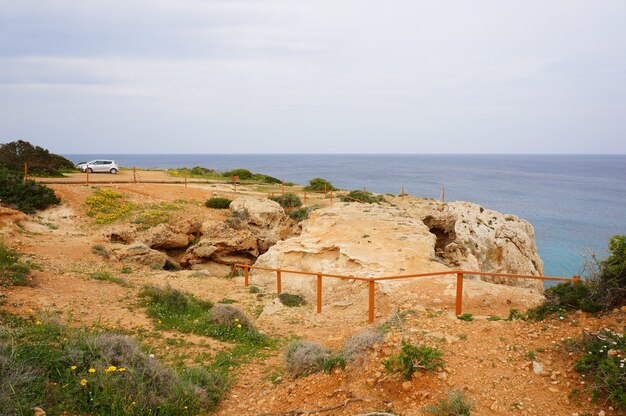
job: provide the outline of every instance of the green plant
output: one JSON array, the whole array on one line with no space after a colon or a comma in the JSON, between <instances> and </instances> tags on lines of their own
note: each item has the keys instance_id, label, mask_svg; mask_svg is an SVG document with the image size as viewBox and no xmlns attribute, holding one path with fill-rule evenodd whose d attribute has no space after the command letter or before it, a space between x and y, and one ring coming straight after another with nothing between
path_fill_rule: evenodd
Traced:
<instances>
[{"instance_id":1,"label":"green plant","mask_svg":"<svg viewBox=\"0 0 626 416\"><path fill-rule=\"evenodd\" d=\"M519 309L512 308L509 310L509 314L506 320L508 321L519 320L524 320L526 317L526 315L518 310Z\"/></svg>"},{"instance_id":2,"label":"green plant","mask_svg":"<svg viewBox=\"0 0 626 416\"><path fill-rule=\"evenodd\" d=\"M38 146L34 146L28 142L23 140L19 140L4 144L0 144L0 165L4 165L9 169L16 171L23 171L25 162L28 166L29 176L63 177L61 170L74 170L74 164L69 160L59 155L51 153L48 150Z\"/></svg>"},{"instance_id":3,"label":"green plant","mask_svg":"<svg viewBox=\"0 0 626 416\"><path fill-rule=\"evenodd\" d=\"M325 360L324 361L322 365L322 368L324 372L329 373L336 367L340 367L341 369L345 369L346 364L346 360L343 356L339 354L340 355L335 355L331 356Z\"/></svg>"},{"instance_id":4,"label":"green plant","mask_svg":"<svg viewBox=\"0 0 626 416\"><path fill-rule=\"evenodd\" d=\"M115 191L104 189L98 189L94 194L85 201L88 207L87 215L91 216L97 224L104 224L116 221L128 215L135 207L132 203L125 201L124 195Z\"/></svg>"},{"instance_id":5,"label":"green plant","mask_svg":"<svg viewBox=\"0 0 626 416\"><path fill-rule=\"evenodd\" d=\"M284 363L287 373L295 377L305 376L323 370L325 362L331 357L330 351L314 341L300 340L295 340L288 344L285 350L284 357Z\"/></svg>"},{"instance_id":6,"label":"green plant","mask_svg":"<svg viewBox=\"0 0 626 416\"><path fill-rule=\"evenodd\" d=\"M120 272L120 273L125 274L130 274L132 273L132 269L128 267L123 267Z\"/></svg>"},{"instance_id":7,"label":"green plant","mask_svg":"<svg viewBox=\"0 0 626 416\"><path fill-rule=\"evenodd\" d=\"M592 399L596 400L603 396L616 407L622 410L626 409L626 340L625 335L605 329L596 333L587 333L578 344L579 348L582 353L581 358L576 361L574 368L583 375L588 376L593 379L592 390Z\"/></svg>"},{"instance_id":8,"label":"green plant","mask_svg":"<svg viewBox=\"0 0 626 416\"><path fill-rule=\"evenodd\" d=\"M246 169L234 169L236 170L227 171L222 173L222 177L230 178L234 176L237 176L239 180L250 181L255 181L272 184L279 184L283 181L265 174L254 173Z\"/></svg>"},{"instance_id":9,"label":"green plant","mask_svg":"<svg viewBox=\"0 0 626 416\"><path fill-rule=\"evenodd\" d=\"M333 191L338 190L330 182L325 179L321 178L315 178L310 180L309 181L309 185L304 188L305 191L316 192L327 192L333 190Z\"/></svg>"},{"instance_id":10,"label":"green plant","mask_svg":"<svg viewBox=\"0 0 626 416\"><path fill-rule=\"evenodd\" d=\"M468 321L469 322L474 320L473 314L469 313L464 313L462 314L457 316L457 319L464 321Z\"/></svg>"},{"instance_id":11,"label":"green plant","mask_svg":"<svg viewBox=\"0 0 626 416\"><path fill-rule=\"evenodd\" d=\"M373 203L379 203L385 200L383 195L375 195L370 192L367 192L358 190L354 190L349 192L347 196L340 196L341 201L346 202Z\"/></svg>"},{"instance_id":12,"label":"green plant","mask_svg":"<svg viewBox=\"0 0 626 416\"><path fill-rule=\"evenodd\" d=\"M61 203L54 191L46 186L31 180L24 180L21 172L12 171L0 164L0 201L21 211L28 214L34 213L37 210L41 210L53 205Z\"/></svg>"},{"instance_id":13,"label":"green plant","mask_svg":"<svg viewBox=\"0 0 626 416\"><path fill-rule=\"evenodd\" d=\"M225 372L205 367L193 367L180 370L168 367L142 351L138 344L127 336L100 330L96 327L74 329L49 321L32 321L3 315L0 321L0 379L4 380L0 387L0 414L13 415L32 415L34 406L44 407L49 414L132 415L158 414L164 416L184 414L199 414L215 408L228 387L228 380Z\"/></svg>"},{"instance_id":14,"label":"green plant","mask_svg":"<svg viewBox=\"0 0 626 416\"><path fill-rule=\"evenodd\" d=\"M306 302L303 296L296 294L291 294L283 292L284 293L282 293L278 295L280 302L284 305L288 307L296 307L301 306L306 304Z\"/></svg>"},{"instance_id":15,"label":"green plant","mask_svg":"<svg viewBox=\"0 0 626 416\"><path fill-rule=\"evenodd\" d=\"M112 275L111 273L107 272L96 272L90 274L90 277L95 280L106 281L125 287L132 287L125 279L119 278Z\"/></svg>"},{"instance_id":16,"label":"green plant","mask_svg":"<svg viewBox=\"0 0 626 416\"><path fill-rule=\"evenodd\" d=\"M546 299L542 304L527 311L528 318L534 320L542 320L551 315L561 315L567 311L579 309L588 312L599 312L603 307L598 303L592 300L594 293L594 287L586 282L579 281L577 282L567 282L559 284L549 288L545 292Z\"/></svg>"},{"instance_id":17,"label":"green plant","mask_svg":"<svg viewBox=\"0 0 626 416\"><path fill-rule=\"evenodd\" d=\"M101 244L94 244L91 249L92 253L93 253L104 258L108 258L109 256L109 251Z\"/></svg>"},{"instance_id":18,"label":"green plant","mask_svg":"<svg viewBox=\"0 0 626 416\"><path fill-rule=\"evenodd\" d=\"M498 316L492 315L487 318L488 321L500 321L502 318Z\"/></svg>"},{"instance_id":19,"label":"green plant","mask_svg":"<svg viewBox=\"0 0 626 416\"><path fill-rule=\"evenodd\" d=\"M17 286L29 286L33 284L30 267L26 264L20 262L20 253L10 249L0 239L0 287Z\"/></svg>"},{"instance_id":20,"label":"green plant","mask_svg":"<svg viewBox=\"0 0 626 416\"><path fill-rule=\"evenodd\" d=\"M287 193L283 195L271 196L267 198L274 201L280 204L284 208L297 208L302 206L302 202L300 198L296 194L292 193Z\"/></svg>"},{"instance_id":21,"label":"green plant","mask_svg":"<svg viewBox=\"0 0 626 416\"><path fill-rule=\"evenodd\" d=\"M317 208L313 207L303 207L296 210L291 211L289 214L290 218L296 222L304 221L304 220L308 219L311 212Z\"/></svg>"},{"instance_id":22,"label":"green plant","mask_svg":"<svg viewBox=\"0 0 626 416\"><path fill-rule=\"evenodd\" d=\"M424 369L428 371L433 371L438 367L443 366L443 362L441 358L443 354L441 350L436 348L415 346L408 341L402 341L401 345L401 349L399 353L391 356L383 362L384 367L391 373L400 373L405 380L411 380L413 373L419 369Z\"/></svg>"},{"instance_id":23,"label":"green plant","mask_svg":"<svg viewBox=\"0 0 626 416\"><path fill-rule=\"evenodd\" d=\"M466 399L463 391L454 390L447 393L447 399L440 399L438 404L428 405L423 409L427 412L439 416L470 416L473 405L472 401Z\"/></svg>"},{"instance_id":24,"label":"green plant","mask_svg":"<svg viewBox=\"0 0 626 416\"><path fill-rule=\"evenodd\" d=\"M220 300L219 299L218 303L223 304L230 304L237 303L237 300L232 299L228 298L224 298Z\"/></svg>"},{"instance_id":25,"label":"green plant","mask_svg":"<svg viewBox=\"0 0 626 416\"><path fill-rule=\"evenodd\" d=\"M257 294L261 292L261 289L259 287L252 285L250 286L249 287L249 292L253 294Z\"/></svg>"},{"instance_id":26,"label":"green plant","mask_svg":"<svg viewBox=\"0 0 626 416\"><path fill-rule=\"evenodd\" d=\"M532 361L536 359L536 353L533 351L528 351L526 354L526 358L531 361Z\"/></svg>"},{"instance_id":27,"label":"green plant","mask_svg":"<svg viewBox=\"0 0 626 416\"><path fill-rule=\"evenodd\" d=\"M228 209L232 200L225 198L214 197L209 199L205 202L205 206L209 208L218 209Z\"/></svg>"}]
</instances>

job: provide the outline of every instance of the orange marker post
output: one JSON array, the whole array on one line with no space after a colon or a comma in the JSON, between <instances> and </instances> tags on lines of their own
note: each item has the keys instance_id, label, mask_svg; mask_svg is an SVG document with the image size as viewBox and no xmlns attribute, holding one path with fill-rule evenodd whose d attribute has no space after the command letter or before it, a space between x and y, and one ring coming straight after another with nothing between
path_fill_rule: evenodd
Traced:
<instances>
[{"instance_id":1,"label":"orange marker post","mask_svg":"<svg viewBox=\"0 0 626 416\"><path fill-rule=\"evenodd\" d=\"M375 298L375 284L374 280L369 280L368 284L369 294L369 309L368 322L373 324L374 320Z\"/></svg>"},{"instance_id":2,"label":"orange marker post","mask_svg":"<svg viewBox=\"0 0 626 416\"><path fill-rule=\"evenodd\" d=\"M136 168L137 167L133 166L133 182L136 184L137 183Z\"/></svg>"},{"instance_id":3,"label":"orange marker post","mask_svg":"<svg viewBox=\"0 0 626 416\"><path fill-rule=\"evenodd\" d=\"M286 195L285 194L285 191L284 186L285 188L284 180L283 178L282 183L282 187L281 192L282 190L282 196Z\"/></svg>"},{"instance_id":4,"label":"orange marker post","mask_svg":"<svg viewBox=\"0 0 626 416\"><path fill-rule=\"evenodd\" d=\"M463 286L463 273L457 273L457 277L456 298L456 305L455 312L457 316L462 314L462 308Z\"/></svg>"},{"instance_id":5,"label":"orange marker post","mask_svg":"<svg viewBox=\"0 0 626 416\"><path fill-rule=\"evenodd\" d=\"M234 188L234 192L236 195L237 191L237 184L238 176L234 176L232 177Z\"/></svg>"},{"instance_id":6,"label":"orange marker post","mask_svg":"<svg viewBox=\"0 0 626 416\"><path fill-rule=\"evenodd\" d=\"M249 286L249 268L248 266L244 266L244 286L247 287Z\"/></svg>"},{"instance_id":7,"label":"orange marker post","mask_svg":"<svg viewBox=\"0 0 626 416\"><path fill-rule=\"evenodd\" d=\"M277 294L281 294L282 292L282 281L281 270L279 269L277 269L277 279L276 284L277 290Z\"/></svg>"},{"instance_id":8,"label":"orange marker post","mask_svg":"<svg viewBox=\"0 0 626 416\"><path fill-rule=\"evenodd\" d=\"M317 314L321 313L322 309L322 274L318 272L317 279Z\"/></svg>"}]
</instances>

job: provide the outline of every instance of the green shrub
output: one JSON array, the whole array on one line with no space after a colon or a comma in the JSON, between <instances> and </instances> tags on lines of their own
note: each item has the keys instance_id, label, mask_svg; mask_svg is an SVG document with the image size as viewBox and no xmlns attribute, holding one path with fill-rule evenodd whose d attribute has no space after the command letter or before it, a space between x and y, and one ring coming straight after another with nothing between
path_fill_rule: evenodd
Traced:
<instances>
[{"instance_id":1,"label":"green shrub","mask_svg":"<svg viewBox=\"0 0 626 416\"><path fill-rule=\"evenodd\" d=\"M257 294L261 292L261 289L259 287L252 285L250 286L249 287L249 292L253 294Z\"/></svg>"},{"instance_id":2,"label":"green shrub","mask_svg":"<svg viewBox=\"0 0 626 416\"><path fill-rule=\"evenodd\" d=\"M593 380L592 387L592 399L596 400L603 396L616 407L622 410L626 410L626 339L624 335L605 329L596 333L586 334L579 345L582 354L580 359L575 363L574 368L582 374Z\"/></svg>"},{"instance_id":3,"label":"green shrub","mask_svg":"<svg viewBox=\"0 0 626 416\"><path fill-rule=\"evenodd\" d=\"M324 361L322 365L322 368L324 372L329 373L336 367L340 367L341 369L345 369L346 363L346 359L340 354L338 355L331 356L325 360Z\"/></svg>"},{"instance_id":4,"label":"green shrub","mask_svg":"<svg viewBox=\"0 0 626 416\"><path fill-rule=\"evenodd\" d=\"M248 180L255 181L272 184L279 184L283 182L276 178L263 174L254 173L246 169L234 169L236 170L227 171L222 173L222 177L230 178L234 176L237 176L239 180Z\"/></svg>"},{"instance_id":5,"label":"green shrub","mask_svg":"<svg viewBox=\"0 0 626 416\"><path fill-rule=\"evenodd\" d=\"M61 170L75 170L74 164L69 160L59 155L53 154L46 149L33 145L26 141L20 140L5 144L0 144L0 165L4 165L11 170L23 172L24 162L28 162L29 175L35 176L62 177Z\"/></svg>"},{"instance_id":6,"label":"green shrub","mask_svg":"<svg viewBox=\"0 0 626 416\"><path fill-rule=\"evenodd\" d=\"M0 240L0 287L17 286L29 286L33 284L31 277L31 271L27 264L20 263L20 253L10 249Z\"/></svg>"},{"instance_id":7,"label":"green shrub","mask_svg":"<svg viewBox=\"0 0 626 416\"><path fill-rule=\"evenodd\" d=\"M211 198L206 201L205 204L206 207L216 209L228 209L232 200L226 198L214 197L216 198Z\"/></svg>"},{"instance_id":8,"label":"green shrub","mask_svg":"<svg viewBox=\"0 0 626 416\"><path fill-rule=\"evenodd\" d=\"M356 190L353 191L349 192L347 196L341 196L341 201L346 202L374 203L379 203L385 200L383 195L375 195L370 192L367 192Z\"/></svg>"},{"instance_id":9,"label":"green shrub","mask_svg":"<svg viewBox=\"0 0 626 416\"><path fill-rule=\"evenodd\" d=\"M309 185L304 188L304 190L312 192L322 192L329 191L334 190L332 191L338 190L330 182L322 178L314 178L309 181Z\"/></svg>"},{"instance_id":10,"label":"green shrub","mask_svg":"<svg viewBox=\"0 0 626 416\"><path fill-rule=\"evenodd\" d=\"M527 311L527 315L529 319L538 320L542 320L551 315L560 315L566 311L581 310L594 313L601 310L602 306L592 300L594 287L585 282L579 281L574 283L570 282L562 283L549 288L545 292L546 300L542 304Z\"/></svg>"},{"instance_id":11,"label":"green shrub","mask_svg":"<svg viewBox=\"0 0 626 416\"><path fill-rule=\"evenodd\" d=\"M295 194L291 193L287 193L283 195L274 196L270 196L269 199L274 201L280 204L284 208L297 208L302 206L302 200Z\"/></svg>"},{"instance_id":12,"label":"green shrub","mask_svg":"<svg viewBox=\"0 0 626 416\"><path fill-rule=\"evenodd\" d=\"M446 399L440 399L438 404L434 405L428 405L423 409L427 412L439 416L470 416L473 405L472 401L466 400L463 391L449 391Z\"/></svg>"},{"instance_id":13,"label":"green shrub","mask_svg":"<svg viewBox=\"0 0 626 416\"><path fill-rule=\"evenodd\" d=\"M402 341L401 350L398 354L394 355L383 361L384 367L391 373L400 373L405 380L410 380L415 371L419 369L424 369L428 371L433 371L438 367L443 366L443 362L441 358L443 354L440 349L429 347L422 347L416 346L407 341Z\"/></svg>"},{"instance_id":14,"label":"green shrub","mask_svg":"<svg viewBox=\"0 0 626 416\"><path fill-rule=\"evenodd\" d=\"M303 207L296 210L291 211L289 214L290 218L296 222L304 221L304 220L308 219L310 214L315 208L313 207Z\"/></svg>"},{"instance_id":15,"label":"green shrub","mask_svg":"<svg viewBox=\"0 0 626 416\"><path fill-rule=\"evenodd\" d=\"M302 340L296 340L288 344L285 350L284 357L284 363L286 372L295 377L305 376L314 373L322 371L325 363L331 356L330 351L322 346L318 343L312 341Z\"/></svg>"},{"instance_id":16,"label":"green shrub","mask_svg":"<svg viewBox=\"0 0 626 416\"><path fill-rule=\"evenodd\" d=\"M25 213L33 213L37 210L42 210L52 205L59 204L60 202L53 190L44 185L31 180L24 180L22 174L18 172L10 170L0 164L0 202L13 207Z\"/></svg>"},{"instance_id":17,"label":"green shrub","mask_svg":"<svg viewBox=\"0 0 626 416\"><path fill-rule=\"evenodd\" d=\"M498 321L502 320L502 318L498 316L494 315L487 317L488 322L489 321Z\"/></svg>"},{"instance_id":18,"label":"green shrub","mask_svg":"<svg viewBox=\"0 0 626 416\"><path fill-rule=\"evenodd\" d=\"M469 313L464 313L462 314L457 316L457 319L464 321L470 322L474 320L473 314Z\"/></svg>"},{"instance_id":19,"label":"green shrub","mask_svg":"<svg viewBox=\"0 0 626 416\"><path fill-rule=\"evenodd\" d=\"M298 307L306 304L306 300L303 296L296 294L290 294L284 292L278 295L280 302L284 305L288 307Z\"/></svg>"},{"instance_id":20,"label":"green shrub","mask_svg":"<svg viewBox=\"0 0 626 416\"><path fill-rule=\"evenodd\" d=\"M74 329L50 322L32 322L24 320L13 320L11 327L3 325L0 334L0 378L3 382L0 386L0 414L13 415L32 415L34 406L42 407L50 414L131 415L157 415L202 414L215 408L228 387L228 382L225 373L202 367L177 370L166 366L144 353L136 342L126 336L113 333L82 329Z\"/></svg>"},{"instance_id":21,"label":"green shrub","mask_svg":"<svg viewBox=\"0 0 626 416\"><path fill-rule=\"evenodd\" d=\"M513 308L509 309L509 314L506 320L507 321L519 320L523 320L526 319L526 315L517 309Z\"/></svg>"}]
</instances>

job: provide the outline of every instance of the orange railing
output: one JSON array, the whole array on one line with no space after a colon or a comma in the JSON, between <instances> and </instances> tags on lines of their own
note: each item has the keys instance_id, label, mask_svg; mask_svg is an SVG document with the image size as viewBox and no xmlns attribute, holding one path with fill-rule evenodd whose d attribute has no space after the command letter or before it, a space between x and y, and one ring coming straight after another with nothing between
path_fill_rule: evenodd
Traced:
<instances>
[{"instance_id":1,"label":"orange railing","mask_svg":"<svg viewBox=\"0 0 626 416\"><path fill-rule=\"evenodd\" d=\"M425 277L452 275L456 274L457 278L456 285L456 300L455 311L456 315L462 315L463 285L464 275L532 279L546 281L571 281L575 282L580 280L580 276L575 275L571 278L562 277L544 276L524 275L473 271L457 270L406 275L375 277L363 277L349 276L316 272L300 271L276 268L271 268L240 264L235 264L232 269L243 269L244 275L244 286L249 287L251 269L265 271L276 272L276 289L278 294L282 293L282 273L313 276L317 276L316 295L316 303L317 313L321 313L322 309L322 282L324 277L368 282L369 299L368 322L374 322L375 299L375 285L377 281L392 280Z\"/></svg>"}]
</instances>

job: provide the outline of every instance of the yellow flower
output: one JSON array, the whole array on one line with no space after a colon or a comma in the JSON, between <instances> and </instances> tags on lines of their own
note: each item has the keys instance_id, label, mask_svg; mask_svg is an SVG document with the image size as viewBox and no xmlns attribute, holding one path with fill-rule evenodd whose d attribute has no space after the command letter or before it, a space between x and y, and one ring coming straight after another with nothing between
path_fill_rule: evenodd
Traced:
<instances>
[{"instance_id":1,"label":"yellow flower","mask_svg":"<svg viewBox=\"0 0 626 416\"><path fill-rule=\"evenodd\" d=\"M117 371L117 367L110 365L112 366L110 366L106 369L105 370L106 373L113 372Z\"/></svg>"},{"instance_id":2,"label":"yellow flower","mask_svg":"<svg viewBox=\"0 0 626 416\"><path fill-rule=\"evenodd\" d=\"M83 387L87 385L88 381L86 379L82 379L80 382L80 383Z\"/></svg>"},{"instance_id":3,"label":"yellow flower","mask_svg":"<svg viewBox=\"0 0 626 416\"><path fill-rule=\"evenodd\" d=\"M77 366L75 365L73 365L69 368L73 371L77 369Z\"/></svg>"},{"instance_id":4,"label":"yellow flower","mask_svg":"<svg viewBox=\"0 0 626 416\"><path fill-rule=\"evenodd\" d=\"M188 409L188 406L184 406L184 409Z\"/></svg>"},{"instance_id":5,"label":"yellow flower","mask_svg":"<svg viewBox=\"0 0 626 416\"><path fill-rule=\"evenodd\" d=\"M239 322L239 319L237 318L234 319L235 322Z\"/></svg>"},{"instance_id":6,"label":"yellow flower","mask_svg":"<svg viewBox=\"0 0 626 416\"><path fill-rule=\"evenodd\" d=\"M238 324L237 327L240 328L243 326L240 324Z\"/></svg>"},{"instance_id":7,"label":"yellow flower","mask_svg":"<svg viewBox=\"0 0 626 416\"><path fill-rule=\"evenodd\" d=\"M95 368L91 368L87 371L91 374L92 374L96 372L96 369Z\"/></svg>"},{"instance_id":8,"label":"yellow flower","mask_svg":"<svg viewBox=\"0 0 626 416\"><path fill-rule=\"evenodd\" d=\"M137 405L136 404L136 402L134 401L130 404L133 406Z\"/></svg>"},{"instance_id":9,"label":"yellow flower","mask_svg":"<svg viewBox=\"0 0 626 416\"><path fill-rule=\"evenodd\" d=\"M117 370L120 372L124 372L127 370L123 367L121 367Z\"/></svg>"},{"instance_id":10,"label":"yellow flower","mask_svg":"<svg viewBox=\"0 0 626 416\"><path fill-rule=\"evenodd\" d=\"M38 320L34 323L37 325L42 325L42 322Z\"/></svg>"}]
</instances>

